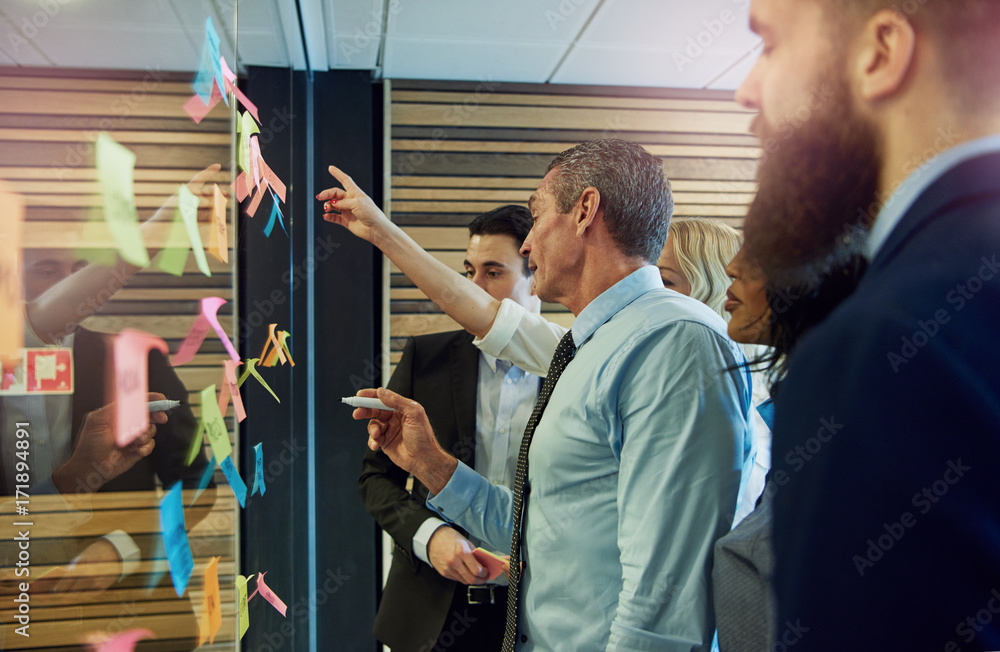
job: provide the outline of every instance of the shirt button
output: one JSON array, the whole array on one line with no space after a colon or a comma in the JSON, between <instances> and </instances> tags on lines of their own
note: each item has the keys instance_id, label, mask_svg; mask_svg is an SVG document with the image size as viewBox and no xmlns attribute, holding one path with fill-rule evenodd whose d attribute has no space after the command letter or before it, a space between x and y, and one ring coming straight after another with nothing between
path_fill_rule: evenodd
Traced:
<instances>
[{"instance_id":1,"label":"shirt button","mask_svg":"<svg viewBox=\"0 0 1000 652\"><path fill-rule=\"evenodd\" d=\"M512 380L510 379L506 379L505 383L508 385L512 384Z\"/></svg>"},{"instance_id":2,"label":"shirt button","mask_svg":"<svg viewBox=\"0 0 1000 652\"><path fill-rule=\"evenodd\" d=\"M520 637L520 639L521 643L525 643L528 641L528 637L526 635L522 634Z\"/></svg>"},{"instance_id":3,"label":"shirt button","mask_svg":"<svg viewBox=\"0 0 1000 652\"><path fill-rule=\"evenodd\" d=\"M501 428L499 432L502 434L506 433L505 432L505 429L503 428Z\"/></svg>"}]
</instances>

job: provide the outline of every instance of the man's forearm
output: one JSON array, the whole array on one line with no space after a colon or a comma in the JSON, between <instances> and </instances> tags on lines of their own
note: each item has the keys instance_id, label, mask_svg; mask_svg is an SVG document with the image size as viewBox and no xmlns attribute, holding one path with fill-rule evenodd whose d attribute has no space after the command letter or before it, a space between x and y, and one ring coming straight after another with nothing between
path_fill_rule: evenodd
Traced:
<instances>
[{"instance_id":1,"label":"man's forearm","mask_svg":"<svg viewBox=\"0 0 1000 652\"><path fill-rule=\"evenodd\" d=\"M479 286L454 271L423 249L398 226L390 223L382 237L375 243L391 261L437 305L467 331L480 338L488 333L496 316L500 303Z\"/></svg>"},{"instance_id":2,"label":"man's forearm","mask_svg":"<svg viewBox=\"0 0 1000 652\"><path fill-rule=\"evenodd\" d=\"M451 478L458 465L458 459L444 453L441 458L435 458L414 468L413 474L432 494L439 494Z\"/></svg>"}]
</instances>

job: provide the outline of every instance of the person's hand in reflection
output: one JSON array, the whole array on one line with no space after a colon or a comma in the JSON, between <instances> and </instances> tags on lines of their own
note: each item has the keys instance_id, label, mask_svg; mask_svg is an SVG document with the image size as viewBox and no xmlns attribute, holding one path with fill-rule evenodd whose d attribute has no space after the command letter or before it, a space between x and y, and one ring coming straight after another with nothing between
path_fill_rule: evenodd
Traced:
<instances>
[{"instance_id":1,"label":"person's hand in reflection","mask_svg":"<svg viewBox=\"0 0 1000 652\"><path fill-rule=\"evenodd\" d=\"M150 413L150 425L140 436L123 448L116 444L113 422L115 405L111 403L86 415L72 456L52 473L53 484L60 493L87 493L96 492L108 482L131 468L138 461L151 453L155 445L156 424L167 423L167 414L162 411ZM148 401L162 400L166 398L162 393L149 392Z\"/></svg>"},{"instance_id":2,"label":"person's hand in reflection","mask_svg":"<svg viewBox=\"0 0 1000 652\"><path fill-rule=\"evenodd\" d=\"M381 239L392 225L390 220L366 193L357 186L351 177L331 164L328 171L343 185L343 189L334 187L325 190L316 195L316 199L324 202L323 220L338 224L346 228L354 234L380 248Z\"/></svg>"},{"instance_id":3,"label":"person's hand in reflection","mask_svg":"<svg viewBox=\"0 0 1000 652\"><path fill-rule=\"evenodd\" d=\"M443 449L434 434L423 407L418 403L384 388L359 390L358 396L379 399L394 411L365 408L356 408L352 414L355 420L368 419L369 448L373 450L382 449L398 467L410 472L433 493L439 493L455 471L457 460Z\"/></svg>"},{"instance_id":4,"label":"person's hand in reflection","mask_svg":"<svg viewBox=\"0 0 1000 652\"><path fill-rule=\"evenodd\" d=\"M121 574L123 563L115 547L106 539L101 538L91 544L80 553L66 567L57 567L32 583L32 591L42 593L59 593L85 591L99 591L108 589L116 583Z\"/></svg>"}]
</instances>

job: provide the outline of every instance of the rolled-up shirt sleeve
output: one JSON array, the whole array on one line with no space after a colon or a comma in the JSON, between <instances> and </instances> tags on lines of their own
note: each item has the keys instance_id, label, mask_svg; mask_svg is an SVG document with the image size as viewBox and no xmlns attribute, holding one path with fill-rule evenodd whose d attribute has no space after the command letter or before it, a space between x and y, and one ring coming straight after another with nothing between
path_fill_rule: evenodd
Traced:
<instances>
[{"instance_id":1,"label":"rolled-up shirt sleeve","mask_svg":"<svg viewBox=\"0 0 1000 652\"><path fill-rule=\"evenodd\" d=\"M491 329L482 339L476 338L472 343L482 351L499 359L509 361L528 372L543 377L547 374L551 360L561 339L568 329L528 310L511 299L503 299Z\"/></svg>"}]
</instances>

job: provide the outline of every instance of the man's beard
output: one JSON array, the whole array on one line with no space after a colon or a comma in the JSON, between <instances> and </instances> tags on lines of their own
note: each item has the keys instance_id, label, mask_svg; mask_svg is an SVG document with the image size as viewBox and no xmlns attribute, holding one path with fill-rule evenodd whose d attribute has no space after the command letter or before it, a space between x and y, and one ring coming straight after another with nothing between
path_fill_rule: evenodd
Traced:
<instances>
[{"instance_id":1,"label":"man's beard","mask_svg":"<svg viewBox=\"0 0 1000 652\"><path fill-rule=\"evenodd\" d=\"M759 189L749 209L744 225L745 245L749 260L763 271L772 286L811 287L863 247L864 234L872 219L866 211L875 203L881 161L875 128L852 108L848 84L841 79L834 87L829 100L811 113L797 130L786 124L777 129L758 116L755 128L765 149L770 149L758 167Z\"/></svg>"}]
</instances>

